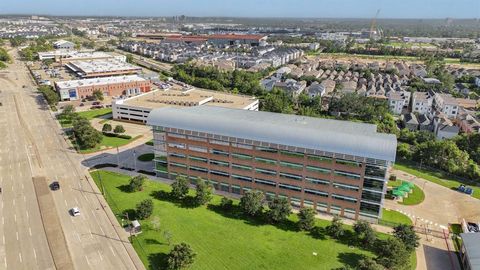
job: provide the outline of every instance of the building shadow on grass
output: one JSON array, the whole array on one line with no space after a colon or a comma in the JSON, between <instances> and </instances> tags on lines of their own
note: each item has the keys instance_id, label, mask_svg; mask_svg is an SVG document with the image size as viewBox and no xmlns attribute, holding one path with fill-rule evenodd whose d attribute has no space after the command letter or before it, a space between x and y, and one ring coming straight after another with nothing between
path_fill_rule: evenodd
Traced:
<instances>
[{"instance_id":1,"label":"building shadow on grass","mask_svg":"<svg viewBox=\"0 0 480 270\"><path fill-rule=\"evenodd\" d=\"M150 269L156 270L163 269L167 269L167 254L165 253L153 253L155 254L150 254L148 255L148 259L150 267Z\"/></svg>"},{"instance_id":2,"label":"building shadow on grass","mask_svg":"<svg viewBox=\"0 0 480 270\"><path fill-rule=\"evenodd\" d=\"M159 241L155 239L147 238L149 239L146 239L144 240L147 245L161 245L164 244Z\"/></svg>"},{"instance_id":3,"label":"building shadow on grass","mask_svg":"<svg viewBox=\"0 0 480 270\"><path fill-rule=\"evenodd\" d=\"M130 186L128 185L120 185L122 186L117 186L117 190L118 189L123 192L126 193L132 193L130 189Z\"/></svg>"},{"instance_id":4,"label":"building shadow on grass","mask_svg":"<svg viewBox=\"0 0 480 270\"><path fill-rule=\"evenodd\" d=\"M124 217L126 217L128 216L129 221L130 220L135 220L136 218L136 211L133 209L127 209L122 212Z\"/></svg>"},{"instance_id":5,"label":"building shadow on grass","mask_svg":"<svg viewBox=\"0 0 480 270\"><path fill-rule=\"evenodd\" d=\"M355 270L358 264L359 260L363 259L364 257L363 255L352 252L342 252L337 255L338 261L345 265L351 266L350 267Z\"/></svg>"}]
</instances>

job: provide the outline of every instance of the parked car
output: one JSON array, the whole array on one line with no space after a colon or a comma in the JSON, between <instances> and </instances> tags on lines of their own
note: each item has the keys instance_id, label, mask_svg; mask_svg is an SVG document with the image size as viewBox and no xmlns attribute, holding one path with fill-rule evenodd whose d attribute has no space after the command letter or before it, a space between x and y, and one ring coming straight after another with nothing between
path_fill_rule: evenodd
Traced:
<instances>
[{"instance_id":1,"label":"parked car","mask_svg":"<svg viewBox=\"0 0 480 270\"><path fill-rule=\"evenodd\" d=\"M79 103L81 104L78 106L82 107L86 104L82 103Z\"/></svg>"},{"instance_id":2,"label":"parked car","mask_svg":"<svg viewBox=\"0 0 480 270\"><path fill-rule=\"evenodd\" d=\"M60 185L58 181L55 181L50 184L50 189L55 191L56 190L60 189Z\"/></svg>"},{"instance_id":3,"label":"parked car","mask_svg":"<svg viewBox=\"0 0 480 270\"><path fill-rule=\"evenodd\" d=\"M79 208L77 207L72 207L74 208L70 209L70 214L73 216L79 216L80 214Z\"/></svg>"},{"instance_id":4,"label":"parked car","mask_svg":"<svg viewBox=\"0 0 480 270\"><path fill-rule=\"evenodd\" d=\"M471 187L466 186L462 184L463 185L460 185L457 189L457 191L470 195L473 195L474 191Z\"/></svg>"}]
</instances>

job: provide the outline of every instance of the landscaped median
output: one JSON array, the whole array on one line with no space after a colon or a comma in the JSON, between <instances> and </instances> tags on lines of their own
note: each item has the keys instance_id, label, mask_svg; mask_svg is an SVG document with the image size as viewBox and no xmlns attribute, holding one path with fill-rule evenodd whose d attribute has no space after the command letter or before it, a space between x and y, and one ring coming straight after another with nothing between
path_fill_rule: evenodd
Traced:
<instances>
[{"instance_id":1,"label":"landscaped median","mask_svg":"<svg viewBox=\"0 0 480 270\"><path fill-rule=\"evenodd\" d=\"M153 213L147 220L140 220L143 232L131 240L143 263L151 269L165 269L165 257L176 243L187 242L197 254L191 269L334 269L346 265L354 267L363 256L373 257L374 253L369 249L360 248L351 227L344 225L346 232L344 236L338 239L333 239L327 234L325 228L332 223L324 220L316 220L317 229L312 232L299 231L297 225L297 215L292 214L286 221L273 225L268 224L258 218L249 218L239 214L236 210L228 211L219 206L222 197L215 195L209 205L195 207L188 203L172 199L169 193L171 189L168 184L146 180L141 191L128 192L130 176L101 170L90 173L99 187L103 189L107 201L120 221L126 211L130 217L135 214L134 210L138 203L146 199L153 199ZM387 239L389 235L375 233L381 239ZM237 209L238 201L234 201L234 207ZM190 189L190 196L195 193Z\"/></svg>"},{"instance_id":2,"label":"landscaped median","mask_svg":"<svg viewBox=\"0 0 480 270\"><path fill-rule=\"evenodd\" d=\"M421 189L416 185L412 183L411 184L411 192L407 194L407 197L405 197L399 202L397 203L404 205L417 205L423 202L425 198L425 195L422 189ZM398 187L399 187L406 182L401 180L397 180L395 181L390 181L388 182L388 186L393 188Z\"/></svg>"},{"instance_id":3,"label":"landscaped median","mask_svg":"<svg viewBox=\"0 0 480 270\"><path fill-rule=\"evenodd\" d=\"M469 181L463 181L459 179L455 179L449 176L444 173L439 171L435 171L424 168L420 168L416 165L404 163L397 163L394 165L394 169L400 170L418 177L451 189L456 189L462 184L468 185L469 187L473 188L474 192L472 197L480 199L480 188L473 183Z\"/></svg>"},{"instance_id":4,"label":"landscaped median","mask_svg":"<svg viewBox=\"0 0 480 270\"><path fill-rule=\"evenodd\" d=\"M110 108L105 108L101 109L97 109L79 112L75 113L82 117L84 117L89 120L91 120L95 118L99 118L103 116L105 116L112 113L112 109ZM63 114L58 114L57 118L61 126L65 128L72 127L72 118Z\"/></svg>"}]
</instances>

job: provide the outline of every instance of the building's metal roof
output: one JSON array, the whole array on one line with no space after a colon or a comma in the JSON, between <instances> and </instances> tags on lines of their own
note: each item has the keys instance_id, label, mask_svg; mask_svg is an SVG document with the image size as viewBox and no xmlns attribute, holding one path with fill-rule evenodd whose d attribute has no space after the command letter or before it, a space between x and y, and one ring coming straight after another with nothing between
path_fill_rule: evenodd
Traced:
<instances>
[{"instance_id":1,"label":"building's metal roof","mask_svg":"<svg viewBox=\"0 0 480 270\"><path fill-rule=\"evenodd\" d=\"M336 153L389 161L395 160L397 142L395 135L376 133L376 125L344 121L275 113L242 110L208 106L196 106L198 107L180 108L167 107L153 110L149 115L147 122L148 125L183 129L258 141L331 152Z\"/></svg>"},{"instance_id":2,"label":"building's metal roof","mask_svg":"<svg viewBox=\"0 0 480 270\"><path fill-rule=\"evenodd\" d=\"M474 270L480 270L480 233L462 233L460 235L462 239L471 268L469 269Z\"/></svg>"}]
</instances>

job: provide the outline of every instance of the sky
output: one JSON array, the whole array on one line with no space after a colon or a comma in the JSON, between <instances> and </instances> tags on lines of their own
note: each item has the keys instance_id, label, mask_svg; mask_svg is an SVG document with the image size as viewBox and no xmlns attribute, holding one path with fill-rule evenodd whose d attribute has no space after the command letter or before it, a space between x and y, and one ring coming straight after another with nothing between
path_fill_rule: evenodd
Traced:
<instances>
[{"instance_id":1,"label":"sky","mask_svg":"<svg viewBox=\"0 0 480 270\"><path fill-rule=\"evenodd\" d=\"M480 0L73 0L0 0L0 14L32 14L55 15L142 16L172 16L176 15L197 16L248 17L293 17L298 18L302 17L315 18L372 18L380 8L379 18L480 18Z\"/></svg>"}]
</instances>

